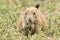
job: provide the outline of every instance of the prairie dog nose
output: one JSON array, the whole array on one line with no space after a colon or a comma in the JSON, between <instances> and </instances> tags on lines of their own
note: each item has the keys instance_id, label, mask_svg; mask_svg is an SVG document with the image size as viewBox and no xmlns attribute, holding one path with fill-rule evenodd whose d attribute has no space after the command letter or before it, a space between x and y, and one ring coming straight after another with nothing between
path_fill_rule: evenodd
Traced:
<instances>
[{"instance_id":1,"label":"prairie dog nose","mask_svg":"<svg viewBox=\"0 0 60 40\"><path fill-rule=\"evenodd\" d=\"M29 21L30 24L32 22L30 18L29 18L28 22Z\"/></svg>"}]
</instances>

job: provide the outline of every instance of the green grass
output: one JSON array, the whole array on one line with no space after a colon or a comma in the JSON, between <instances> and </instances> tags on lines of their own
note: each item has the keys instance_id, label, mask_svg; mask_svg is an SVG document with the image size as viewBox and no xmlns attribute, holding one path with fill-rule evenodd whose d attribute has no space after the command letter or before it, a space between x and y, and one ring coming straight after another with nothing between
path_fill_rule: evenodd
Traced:
<instances>
[{"instance_id":1,"label":"green grass","mask_svg":"<svg viewBox=\"0 0 60 40\"><path fill-rule=\"evenodd\" d=\"M54 10L56 10L56 6L58 2L60 2L59 0L47 1L48 0L44 1L46 3L41 2L43 1L37 0L38 1L31 0L33 1L29 0L30 1L26 0L27 1L23 0L17 0L19 1L15 2L19 4L17 6L14 2L14 0L13 1L11 0L12 1L2 0L0 2L0 40L50 40L48 39L53 40L60 40L60 15L54 13ZM48 17L48 22L47 23L49 24L46 25L47 27L45 31L40 31L39 33L41 34L37 35L29 36L29 38L27 38L27 37L22 35L22 34L17 31L16 24L17 21L19 16L20 16L21 13L24 13L25 9L26 8L30 6L34 6L36 3L40 3L41 4L40 9L42 11L49 10ZM20 3L18 3L18 2L19 2Z\"/></svg>"}]
</instances>

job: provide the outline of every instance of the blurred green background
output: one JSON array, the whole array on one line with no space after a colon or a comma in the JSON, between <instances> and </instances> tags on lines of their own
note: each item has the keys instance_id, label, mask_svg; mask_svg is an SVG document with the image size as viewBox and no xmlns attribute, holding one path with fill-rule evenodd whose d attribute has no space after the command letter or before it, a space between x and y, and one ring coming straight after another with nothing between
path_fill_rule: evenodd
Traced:
<instances>
[{"instance_id":1,"label":"blurred green background","mask_svg":"<svg viewBox=\"0 0 60 40\"><path fill-rule=\"evenodd\" d=\"M0 0L0 40L60 40L60 0ZM18 18L22 12L23 14L25 10L25 9L29 7L34 6L36 4L39 3L40 5L39 11L40 10L43 12L48 14L48 24L46 25L47 27L45 31L40 31L39 33L41 34L37 35L29 36L29 38L27 38L18 32L16 28L16 23L18 19Z\"/></svg>"}]
</instances>

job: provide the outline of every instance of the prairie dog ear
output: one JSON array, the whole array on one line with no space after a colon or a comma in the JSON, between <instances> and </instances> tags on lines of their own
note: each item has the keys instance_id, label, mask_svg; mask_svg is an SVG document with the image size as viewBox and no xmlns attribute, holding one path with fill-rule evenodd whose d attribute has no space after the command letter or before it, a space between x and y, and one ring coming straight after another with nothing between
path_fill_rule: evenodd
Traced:
<instances>
[{"instance_id":1,"label":"prairie dog ear","mask_svg":"<svg viewBox=\"0 0 60 40\"><path fill-rule=\"evenodd\" d=\"M40 5L41 4L37 4L34 6L38 9Z\"/></svg>"}]
</instances>

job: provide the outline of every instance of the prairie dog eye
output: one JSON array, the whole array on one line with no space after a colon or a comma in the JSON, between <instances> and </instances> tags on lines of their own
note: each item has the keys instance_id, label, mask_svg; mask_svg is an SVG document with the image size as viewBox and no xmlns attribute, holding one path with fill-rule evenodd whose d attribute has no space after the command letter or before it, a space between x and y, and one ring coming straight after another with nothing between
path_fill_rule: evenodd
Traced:
<instances>
[{"instance_id":1,"label":"prairie dog eye","mask_svg":"<svg viewBox=\"0 0 60 40\"><path fill-rule=\"evenodd\" d=\"M33 15L37 14L35 13L34 11Z\"/></svg>"},{"instance_id":2,"label":"prairie dog eye","mask_svg":"<svg viewBox=\"0 0 60 40\"><path fill-rule=\"evenodd\" d=\"M24 15L24 18L26 18L27 14L26 12Z\"/></svg>"},{"instance_id":3,"label":"prairie dog eye","mask_svg":"<svg viewBox=\"0 0 60 40\"><path fill-rule=\"evenodd\" d=\"M24 14L27 15L27 13Z\"/></svg>"}]
</instances>

